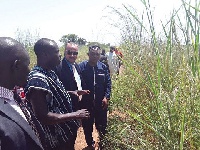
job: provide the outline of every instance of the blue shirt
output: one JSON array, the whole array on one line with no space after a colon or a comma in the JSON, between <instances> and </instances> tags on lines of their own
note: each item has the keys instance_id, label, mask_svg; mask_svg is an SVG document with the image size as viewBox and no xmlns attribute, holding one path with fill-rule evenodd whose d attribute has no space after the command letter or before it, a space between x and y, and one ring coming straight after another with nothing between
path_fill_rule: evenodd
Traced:
<instances>
[{"instance_id":1,"label":"blue shirt","mask_svg":"<svg viewBox=\"0 0 200 150\"><path fill-rule=\"evenodd\" d=\"M88 61L85 61L79 64L79 65L82 77L84 80L86 85L86 89L90 90L90 94L88 95L84 95L85 99L87 99L88 102L93 102L94 100L94 104L98 107L102 107L102 101L105 96L108 99L110 99L111 87L111 80L108 68L107 66L99 61L98 61L96 66L93 66L95 67L89 65Z\"/></svg>"}]
</instances>

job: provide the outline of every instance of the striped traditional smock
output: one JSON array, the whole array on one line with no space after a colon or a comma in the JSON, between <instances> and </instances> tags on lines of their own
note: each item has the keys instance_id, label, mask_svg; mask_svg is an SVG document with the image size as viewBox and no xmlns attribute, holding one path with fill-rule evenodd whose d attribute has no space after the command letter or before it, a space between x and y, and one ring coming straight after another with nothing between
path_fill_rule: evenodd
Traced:
<instances>
[{"instance_id":1,"label":"striped traditional smock","mask_svg":"<svg viewBox=\"0 0 200 150\"><path fill-rule=\"evenodd\" d=\"M47 104L48 106L48 110L51 112L60 114L69 113L73 111L72 108L71 99L69 95L65 90L62 84L59 80L57 76L54 71L48 71L43 69L43 68L37 66L33 68L33 70L29 73L28 82L28 83L25 89L26 97L30 93L31 89L39 89L44 91L48 93L46 96ZM66 121L65 123L61 123L54 125L42 125L44 129L46 138L49 143L47 143L47 147L49 147L49 149L56 149L56 147L64 144L72 135L77 133L78 126L78 122L76 120L72 120L70 121Z\"/></svg>"}]
</instances>

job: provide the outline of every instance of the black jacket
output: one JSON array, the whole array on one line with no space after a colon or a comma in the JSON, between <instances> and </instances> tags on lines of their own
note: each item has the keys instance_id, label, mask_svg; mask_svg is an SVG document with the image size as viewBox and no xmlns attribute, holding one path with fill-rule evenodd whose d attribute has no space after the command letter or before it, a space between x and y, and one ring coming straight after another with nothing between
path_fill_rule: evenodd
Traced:
<instances>
[{"instance_id":1,"label":"black jacket","mask_svg":"<svg viewBox=\"0 0 200 150\"><path fill-rule=\"evenodd\" d=\"M15 110L11 107L9 103L8 103L2 98L0 98L0 149L3 150L41 150L43 149L39 141L31 127L23 117Z\"/></svg>"},{"instance_id":2,"label":"black jacket","mask_svg":"<svg viewBox=\"0 0 200 150\"><path fill-rule=\"evenodd\" d=\"M77 84L75 80L74 75L66 61L64 57L60 64L59 67L58 65L55 71L59 79L63 84L65 88L66 91L73 91L78 90ZM72 94L69 93L71 97L72 101L73 109L75 111L79 109L78 98L76 95ZM82 89L85 89L85 83L80 73L80 69L77 63L75 63L75 67L77 71L80 76L81 81L82 85Z\"/></svg>"}]
</instances>

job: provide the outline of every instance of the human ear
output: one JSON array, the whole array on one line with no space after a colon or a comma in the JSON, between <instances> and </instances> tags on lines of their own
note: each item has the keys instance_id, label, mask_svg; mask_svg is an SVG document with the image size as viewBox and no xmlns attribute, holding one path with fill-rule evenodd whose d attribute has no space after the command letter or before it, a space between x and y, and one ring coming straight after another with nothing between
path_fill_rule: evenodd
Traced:
<instances>
[{"instance_id":1,"label":"human ear","mask_svg":"<svg viewBox=\"0 0 200 150\"><path fill-rule=\"evenodd\" d=\"M15 60L14 63L13 63L11 68L14 70L16 70L17 68L17 71L20 67L20 60Z\"/></svg>"}]
</instances>

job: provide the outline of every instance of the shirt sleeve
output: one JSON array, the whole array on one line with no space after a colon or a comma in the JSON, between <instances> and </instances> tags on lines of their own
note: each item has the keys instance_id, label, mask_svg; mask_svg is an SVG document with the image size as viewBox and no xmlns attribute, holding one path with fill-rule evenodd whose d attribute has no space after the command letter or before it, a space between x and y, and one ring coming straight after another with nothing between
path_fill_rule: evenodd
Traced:
<instances>
[{"instance_id":1,"label":"shirt sleeve","mask_svg":"<svg viewBox=\"0 0 200 150\"><path fill-rule=\"evenodd\" d=\"M48 94L52 95L52 93L50 89L50 87L47 81L45 76L43 74L37 73L35 74L34 74L30 76L29 77L27 83L27 85L25 89L25 93L27 98L28 98L30 93L32 92L30 91L34 89L46 91Z\"/></svg>"}]
</instances>

